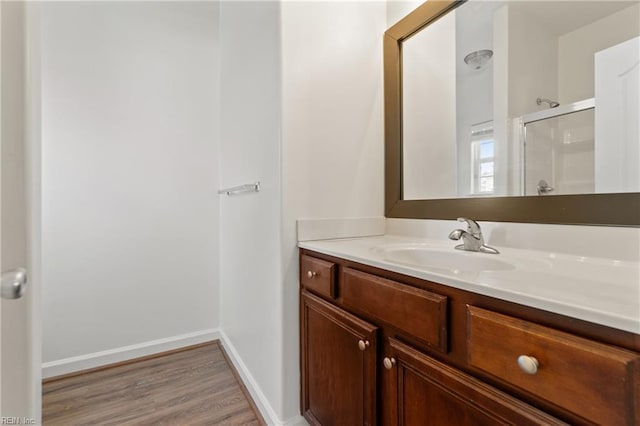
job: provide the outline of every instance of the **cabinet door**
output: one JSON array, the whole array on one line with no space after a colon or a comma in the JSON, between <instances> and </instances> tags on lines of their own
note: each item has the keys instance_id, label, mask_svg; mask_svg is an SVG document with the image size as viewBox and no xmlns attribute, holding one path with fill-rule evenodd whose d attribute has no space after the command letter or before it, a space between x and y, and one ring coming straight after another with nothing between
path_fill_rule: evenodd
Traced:
<instances>
[{"instance_id":1,"label":"cabinet door","mask_svg":"<svg viewBox=\"0 0 640 426\"><path fill-rule=\"evenodd\" d=\"M332 425L374 425L376 421L376 327L304 291L301 294L301 349L302 411L305 417L311 424Z\"/></svg>"},{"instance_id":2,"label":"cabinet door","mask_svg":"<svg viewBox=\"0 0 640 426\"><path fill-rule=\"evenodd\" d=\"M385 418L389 424L430 426L435 425L451 426L459 425L552 425L564 423L456 369L442 363L394 339L389 339L387 356L383 361L386 369L385 386Z\"/></svg>"}]
</instances>

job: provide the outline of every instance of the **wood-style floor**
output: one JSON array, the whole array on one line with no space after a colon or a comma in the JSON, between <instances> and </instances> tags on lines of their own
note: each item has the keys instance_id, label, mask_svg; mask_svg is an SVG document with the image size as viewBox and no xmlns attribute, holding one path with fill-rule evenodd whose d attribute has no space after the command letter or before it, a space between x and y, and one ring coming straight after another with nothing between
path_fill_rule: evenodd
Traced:
<instances>
[{"instance_id":1,"label":"wood-style floor","mask_svg":"<svg viewBox=\"0 0 640 426\"><path fill-rule=\"evenodd\" d=\"M181 351L68 377L45 382L43 386L43 421L46 426L62 425L66 426L87 425L264 425L264 421L256 415L255 406L235 374L218 342L213 342Z\"/></svg>"}]
</instances>

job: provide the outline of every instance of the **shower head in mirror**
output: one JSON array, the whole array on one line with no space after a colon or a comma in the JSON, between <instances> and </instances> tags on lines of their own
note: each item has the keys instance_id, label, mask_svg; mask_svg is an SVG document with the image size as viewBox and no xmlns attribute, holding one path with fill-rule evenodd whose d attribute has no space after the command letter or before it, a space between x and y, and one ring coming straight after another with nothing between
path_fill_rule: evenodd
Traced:
<instances>
[{"instance_id":1,"label":"shower head in mirror","mask_svg":"<svg viewBox=\"0 0 640 426\"><path fill-rule=\"evenodd\" d=\"M470 53L465 56L464 61L469 67L475 70L478 70L486 66L489 61L493 55L493 50L484 49L482 50L478 50Z\"/></svg>"},{"instance_id":2,"label":"shower head in mirror","mask_svg":"<svg viewBox=\"0 0 640 426\"><path fill-rule=\"evenodd\" d=\"M555 108L559 106L560 105L559 102L551 100L544 98L537 98L536 100L536 104L540 106L543 102L549 104L550 109L551 108Z\"/></svg>"}]
</instances>

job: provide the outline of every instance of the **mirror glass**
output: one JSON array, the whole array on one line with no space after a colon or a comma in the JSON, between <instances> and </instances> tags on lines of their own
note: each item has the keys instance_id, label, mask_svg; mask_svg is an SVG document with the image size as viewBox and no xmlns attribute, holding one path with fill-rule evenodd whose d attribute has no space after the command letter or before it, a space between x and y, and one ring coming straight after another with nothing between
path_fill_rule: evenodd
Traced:
<instances>
[{"instance_id":1,"label":"mirror glass","mask_svg":"<svg viewBox=\"0 0 640 426\"><path fill-rule=\"evenodd\" d=\"M640 78L640 3L626 1L492 1L470 0L404 40L401 45L402 171L402 200L513 196L543 196L627 192L640 192L639 82Z\"/></svg>"}]
</instances>

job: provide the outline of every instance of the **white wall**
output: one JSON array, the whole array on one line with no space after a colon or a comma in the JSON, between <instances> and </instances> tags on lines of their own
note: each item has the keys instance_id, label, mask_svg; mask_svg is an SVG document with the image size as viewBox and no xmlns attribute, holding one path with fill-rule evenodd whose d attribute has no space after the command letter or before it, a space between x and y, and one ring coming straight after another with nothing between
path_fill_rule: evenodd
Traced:
<instances>
[{"instance_id":1,"label":"white wall","mask_svg":"<svg viewBox=\"0 0 640 426\"><path fill-rule=\"evenodd\" d=\"M283 2L281 18L282 38L282 112L283 252L284 284L284 395L283 418L296 415L299 409L298 257L295 222L299 218L382 216L384 191L383 130L382 36L386 28L386 3L366 2Z\"/></svg>"},{"instance_id":2,"label":"white wall","mask_svg":"<svg viewBox=\"0 0 640 426\"><path fill-rule=\"evenodd\" d=\"M386 29L392 26L424 2L421 0L387 0L386 3L386 17L387 27Z\"/></svg>"},{"instance_id":3,"label":"white wall","mask_svg":"<svg viewBox=\"0 0 640 426\"><path fill-rule=\"evenodd\" d=\"M556 37L551 31L544 31L544 25L536 21L534 17L528 14L515 4L509 4L508 38L509 84L509 113L511 117L516 117L539 110L548 108L548 104L536 105L536 98L542 98L557 99L558 88L557 77L558 50Z\"/></svg>"},{"instance_id":4,"label":"white wall","mask_svg":"<svg viewBox=\"0 0 640 426\"><path fill-rule=\"evenodd\" d=\"M640 4L629 2L629 7L565 34L561 35L558 39L558 78L559 100L561 104L570 103L594 97L594 54L601 50L623 42L640 35Z\"/></svg>"},{"instance_id":5,"label":"white wall","mask_svg":"<svg viewBox=\"0 0 640 426\"><path fill-rule=\"evenodd\" d=\"M257 181L262 182L262 192L221 198L221 325L232 353L244 364L241 368L254 384L258 393L256 402L267 409L267 420L287 418L297 413L283 410L282 299L281 258L280 249L281 227L280 124L280 65L279 2L221 2L220 9L221 102L221 154L220 185L226 187Z\"/></svg>"},{"instance_id":6,"label":"white wall","mask_svg":"<svg viewBox=\"0 0 640 426\"><path fill-rule=\"evenodd\" d=\"M52 361L218 327L218 202L218 82L218 5L214 3L115 3L45 3L42 13L42 178L43 362Z\"/></svg>"},{"instance_id":7,"label":"white wall","mask_svg":"<svg viewBox=\"0 0 640 426\"><path fill-rule=\"evenodd\" d=\"M402 115L403 199L452 198L457 195L456 90L456 67L458 63L456 55L456 12L452 11L402 43Z\"/></svg>"}]
</instances>

